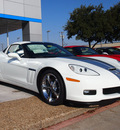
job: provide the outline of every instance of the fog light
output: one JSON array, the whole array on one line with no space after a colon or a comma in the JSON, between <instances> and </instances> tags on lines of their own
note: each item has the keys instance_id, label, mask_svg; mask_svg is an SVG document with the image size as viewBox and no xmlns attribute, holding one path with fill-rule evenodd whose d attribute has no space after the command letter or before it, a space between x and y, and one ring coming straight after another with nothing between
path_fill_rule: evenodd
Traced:
<instances>
[{"instance_id":1,"label":"fog light","mask_svg":"<svg viewBox=\"0 0 120 130\"><path fill-rule=\"evenodd\" d=\"M83 93L85 95L96 95L96 90L84 90Z\"/></svg>"}]
</instances>

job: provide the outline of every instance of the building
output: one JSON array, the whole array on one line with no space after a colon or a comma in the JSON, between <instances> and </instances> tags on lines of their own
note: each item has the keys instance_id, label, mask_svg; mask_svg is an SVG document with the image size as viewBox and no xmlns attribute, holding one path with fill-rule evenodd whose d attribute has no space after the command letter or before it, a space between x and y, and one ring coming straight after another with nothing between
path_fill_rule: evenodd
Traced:
<instances>
[{"instance_id":1,"label":"building","mask_svg":"<svg viewBox=\"0 0 120 130\"><path fill-rule=\"evenodd\" d=\"M41 0L0 0L0 34L7 33L15 30L22 29L23 42L24 41L42 41L42 27L41 10ZM9 37L7 34L7 44L9 44Z\"/></svg>"}]
</instances>

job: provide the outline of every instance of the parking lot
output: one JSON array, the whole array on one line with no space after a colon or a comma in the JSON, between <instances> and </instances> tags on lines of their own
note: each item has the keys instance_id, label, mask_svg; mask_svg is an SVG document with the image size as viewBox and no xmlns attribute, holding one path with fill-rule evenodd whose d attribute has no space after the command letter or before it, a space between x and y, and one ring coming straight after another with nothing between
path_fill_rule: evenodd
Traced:
<instances>
[{"instance_id":1,"label":"parking lot","mask_svg":"<svg viewBox=\"0 0 120 130\"><path fill-rule=\"evenodd\" d=\"M15 100L19 99L28 98L32 96L34 96L28 92L25 92L25 88L23 92L22 90L19 86L17 89L17 86L9 85L10 84L1 83L0 86L0 104L2 102Z\"/></svg>"}]
</instances>

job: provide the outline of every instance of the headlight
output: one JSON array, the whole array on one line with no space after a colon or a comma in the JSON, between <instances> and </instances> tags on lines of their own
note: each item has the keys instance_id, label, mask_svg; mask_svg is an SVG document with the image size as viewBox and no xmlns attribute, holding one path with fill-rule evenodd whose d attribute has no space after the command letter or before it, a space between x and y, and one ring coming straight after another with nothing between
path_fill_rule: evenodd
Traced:
<instances>
[{"instance_id":1,"label":"headlight","mask_svg":"<svg viewBox=\"0 0 120 130\"><path fill-rule=\"evenodd\" d=\"M86 67L72 64L70 64L69 67L72 71L78 74L85 75L93 76L97 76L100 75L100 74L93 70Z\"/></svg>"}]
</instances>

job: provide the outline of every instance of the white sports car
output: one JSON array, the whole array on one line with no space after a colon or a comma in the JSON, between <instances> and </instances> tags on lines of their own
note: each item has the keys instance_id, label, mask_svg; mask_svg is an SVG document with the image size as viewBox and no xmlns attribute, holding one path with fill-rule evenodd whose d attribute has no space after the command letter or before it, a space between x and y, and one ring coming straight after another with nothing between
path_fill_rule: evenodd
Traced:
<instances>
[{"instance_id":1,"label":"white sports car","mask_svg":"<svg viewBox=\"0 0 120 130\"><path fill-rule=\"evenodd\" d=\"M83 57L75 57L70 53L63 48L57 45L52 43L34 42L18 42L11 45L5 51L0 53L0 81L6 82L12 84L26 88L40 93L40 95L45 102L52 105L56 105L61 104L66 100L76 101L86 103L94 103L110 99L120 98L120 74L119 65L110 64L96 59L87 58Z\"/></svg>"}]
</instances>

